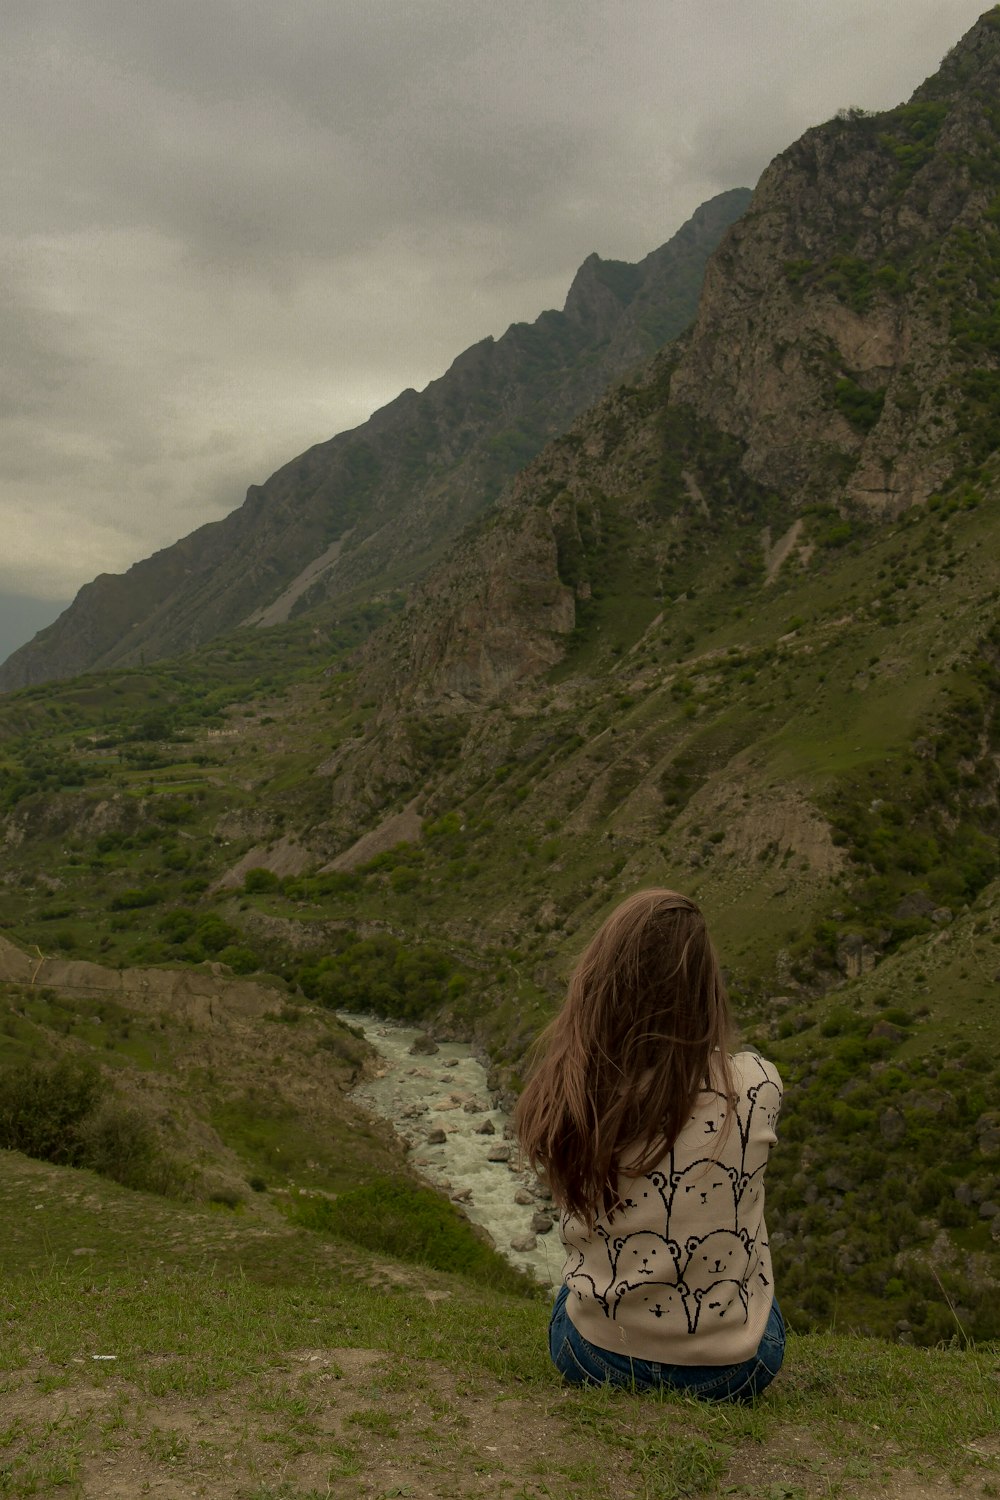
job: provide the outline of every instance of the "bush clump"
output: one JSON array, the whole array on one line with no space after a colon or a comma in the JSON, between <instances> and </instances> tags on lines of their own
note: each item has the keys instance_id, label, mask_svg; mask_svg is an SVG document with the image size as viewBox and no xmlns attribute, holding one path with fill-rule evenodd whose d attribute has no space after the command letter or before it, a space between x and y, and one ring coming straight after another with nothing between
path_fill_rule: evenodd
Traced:
<instances>
[{"instance_id":1,"label":"bush clump","mask_svg":"<svg viewBox=\"0 0 1000 1500\"><path fill-rule=\"evenodd\" d=\"M50 1064L23 1063L0 1069L0 1148L20 1151L26 1155L60 1165L87 1168L130 1188L178 1196L184 1187L184 1175L179 1165L163 1154L152 1125L140 1111L124 1103L113 1093L99 1067L89 1062L67 1057Z\"/></svg>"}]
</instances>

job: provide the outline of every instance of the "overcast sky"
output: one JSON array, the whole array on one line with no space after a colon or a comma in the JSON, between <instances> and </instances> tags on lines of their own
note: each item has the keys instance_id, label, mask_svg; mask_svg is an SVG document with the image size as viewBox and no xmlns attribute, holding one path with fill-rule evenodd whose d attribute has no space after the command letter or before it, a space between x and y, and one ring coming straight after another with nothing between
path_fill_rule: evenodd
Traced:
<instances>
[{"instance_id":1,"label":"overcast sky","mask_svg":"<svg viewBox=\"0 0 1000 1500\"><path fill-rule=\"evenodd\" d=\"M889 107L908 96L985 8L985 0L280 0L4 0L0 81L0 146L7 175L0 253L4 366L0 397L0 593L61 602L100 571L116 571L242 503L245 488L306 447L358 423L406 386L422 387L471 342L562 302L576 266L590 253L636 260L669 237L704 199L734 185L753 185L772 155L841 106Z\"/></svg>"}]
</instances>

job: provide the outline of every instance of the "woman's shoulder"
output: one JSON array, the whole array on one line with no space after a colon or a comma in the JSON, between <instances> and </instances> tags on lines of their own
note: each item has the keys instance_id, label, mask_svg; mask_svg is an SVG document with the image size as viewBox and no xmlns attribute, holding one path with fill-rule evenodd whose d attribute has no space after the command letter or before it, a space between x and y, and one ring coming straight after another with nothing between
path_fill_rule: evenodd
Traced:
<instances>
[{"instance_id":1,"label":"woman's shoulder","mask_svg":"<svg viewBox=\"0 0 1000 1500\"><path fill-rule=\"evenodd\" d=\"M748 1050L732 1054L729 1059L735 1078L743 1090L766 1083L774 1085L781 1094L783 1087L779 1073L775 1065L755 1051Z\"/></svg>"}]
</instances>

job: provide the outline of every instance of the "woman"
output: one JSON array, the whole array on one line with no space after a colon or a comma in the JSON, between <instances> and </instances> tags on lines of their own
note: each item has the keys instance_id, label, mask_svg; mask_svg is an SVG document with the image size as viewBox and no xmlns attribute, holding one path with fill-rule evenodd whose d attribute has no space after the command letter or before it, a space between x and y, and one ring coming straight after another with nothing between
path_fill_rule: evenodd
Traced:
<instances>
[{"instance_id":1,"label":"woman","mask_svg":"<svg viewBox=\"0 0 1000 1500\"><path fill-rule=\"evenodd\" d=\"M727 995L702 914L693 901L671 890L655 889L637 892L612 912L588 946L572 976L565 1004L538 1042L538 1062L517 1106L516 1121L523 1153L546 1180L562 1212L561 1231L567 1258L549 1329L552 1361L570 1383L677 1389L710 1400L747 1400L766 1388L781 1366L786 1334L774 1292L764 1215L764 1173L783 1093L776 1069L753 1052L730 1053L731 1025Z\"/></svg>"}]
</instances>

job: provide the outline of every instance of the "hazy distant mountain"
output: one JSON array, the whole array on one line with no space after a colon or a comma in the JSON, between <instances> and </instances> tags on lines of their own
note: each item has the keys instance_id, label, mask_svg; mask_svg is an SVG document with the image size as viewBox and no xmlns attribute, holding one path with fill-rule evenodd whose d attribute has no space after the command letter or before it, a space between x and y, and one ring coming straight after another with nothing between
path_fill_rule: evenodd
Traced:
<instances>
[{"instance_id":1,"label":"hazy distant mountain","mask_svg":"<svg viewBox=\"0 0 1000 1500\"><path fill-rule=\"evenodd\" d=\"M460 354L447 373L419 394L409 389L359 428L311 449L250 490L243 507L118 575L103 575L85 587L58 621L0 667L0 691L112 664L146 662L196 645L239 625L277 623L329 599L342 606L418 578L458 532L491 505L508 479L606 389L688 326L695 313L706 261L751 197L747 189L734 189L704 204L669 242L636 265L589 256L577 273L562 312L546 311L533 324L515 323L500 340L486 339Z\"/></svg>"},{"instance_id":2,"label":"hazy distant mountain","mask_svg":"<svg viewBox=\"0 0 1000 1500\"><path fill-rule=\"evenodd\" d=\"M0 592L0 662L30 640L36 633L52 623L59 614L66 608L66 604L10 592Z\"/></svg>"}]
</instances>

